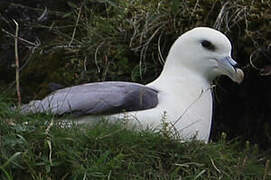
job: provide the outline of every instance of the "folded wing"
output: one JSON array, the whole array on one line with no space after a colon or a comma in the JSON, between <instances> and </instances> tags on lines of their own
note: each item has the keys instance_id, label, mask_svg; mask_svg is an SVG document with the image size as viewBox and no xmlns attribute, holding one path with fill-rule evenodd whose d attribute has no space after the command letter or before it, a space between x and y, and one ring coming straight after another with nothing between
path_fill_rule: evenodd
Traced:
<instances>
[{"instance_id":1,"label":"folded wing","mask_svg":"<svg viewBox=\"0 0 271 180\"><path fill-rule=\"evenodd\" d=\"M39 100L31 101L29 104L23 105L21 111L24 113L40 113L47 112L55 114L60 115L67 113L71 113L76 115L97 114L111 114L123 112L144 110L156 107L158 103L158 91L156 90L140 84L128 82L100 82L98 83L90 83L71 87L58 90L49 95L43 99Z\"/></svg>"}]
</instances>

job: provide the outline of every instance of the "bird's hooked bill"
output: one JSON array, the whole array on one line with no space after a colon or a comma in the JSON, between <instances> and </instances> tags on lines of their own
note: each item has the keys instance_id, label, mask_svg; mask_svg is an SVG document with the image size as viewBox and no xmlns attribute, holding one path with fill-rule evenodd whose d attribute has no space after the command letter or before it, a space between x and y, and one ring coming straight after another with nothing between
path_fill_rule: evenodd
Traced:
<instances>
[{"instance_id":1,"label":"bird's hooked bill","mask_svg":"<svg viewBox=\"0 0 271 180\"><path fill-rule=\"evenodd\" d=\"M226 75L230 77L234 82L241 83L243 81L244 77L244 72L239 68L238 64L232 57L228 56L226 56L219 60L220 65L221 65L224 70Z\"/></svg>"}]
</instances>

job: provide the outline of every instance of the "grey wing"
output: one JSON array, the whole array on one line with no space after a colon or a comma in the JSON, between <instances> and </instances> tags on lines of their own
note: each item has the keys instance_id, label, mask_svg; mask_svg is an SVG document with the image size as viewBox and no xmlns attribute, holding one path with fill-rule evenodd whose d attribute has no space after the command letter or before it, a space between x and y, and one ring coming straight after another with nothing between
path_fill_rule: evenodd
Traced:
<instances>
[{"instance_id":1,"label":"grey wing","mask_svg":"<svg viewBox=\"0 0 271 180\"><path fill-rule=\"evenodd\" d=\"M77 115L94 114L110 114L122 112L135 111L148 109L153 108L158 104L158 91L143 85L135 83L125 82L101 82L99 83L90 83L72 87L58 90L46 97L42 100L32 101L29 104L22 106L22 112L26 113L29 112L33 113L44 112L49 112L55 114L61 115L67 113L72 113Z\"/></svg>"}]
</instances>

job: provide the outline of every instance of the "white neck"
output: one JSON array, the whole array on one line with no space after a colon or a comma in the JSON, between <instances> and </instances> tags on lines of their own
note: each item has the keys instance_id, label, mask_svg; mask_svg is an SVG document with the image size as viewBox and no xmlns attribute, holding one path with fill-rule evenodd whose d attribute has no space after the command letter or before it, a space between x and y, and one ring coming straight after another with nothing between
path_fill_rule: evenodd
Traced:
<instances>
[{"instance_id":1,"label":"white neck","mask_svg":"<svg viewBox=\"0 0 271 180\"><path fill-rule=\"evenodd\" d=\"M171 86L176 89L179 85L182 86L189 86L194 88L192 89L198 89L198 88L202 89L206 89L210 87L210 82L206 79L202 75L183 66L178 64L174 64L174 59L168 58L167 57L167 61L166 61L163 69L159 77L152 82L148 84L148 86L160 89L164 86Z\"/></svg>"}]
</instances>

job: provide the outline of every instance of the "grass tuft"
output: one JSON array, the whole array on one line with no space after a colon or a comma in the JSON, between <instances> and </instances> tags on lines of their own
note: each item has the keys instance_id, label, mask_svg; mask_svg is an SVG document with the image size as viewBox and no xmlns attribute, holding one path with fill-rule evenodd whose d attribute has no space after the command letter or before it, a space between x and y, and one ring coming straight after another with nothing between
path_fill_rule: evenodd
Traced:
<instances>
[{"instance_id":1,"label":"grass tuft","mask_svg":"<svg viewBox=\"0 0 271 180\"><path fill-rule=\"evenodd\" d=\"M85 126L85 127L73 125L70 128L59 124L57 118L51 115L42 115L42 114L23 116L17 112L11 111L8 104L1 101L0 108L0 141L1 145L0 168L0 179L102 179L202 179L266 179L270 178L269 160L261 155L257 147L253 146L248 142L243 146L237 141L228 142L224 134L219 142L213 142L206 144L198 141L194 141L182 143L180 141L171 139L161 133L156 133L149 130L143 131L133 131L125 129L121 124L110 124L104 121L94 126Z\"/></svg>"}]
</instances>

